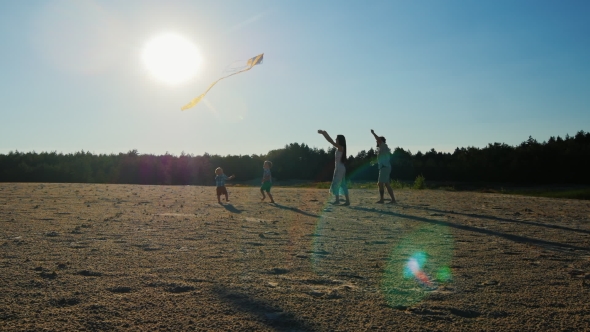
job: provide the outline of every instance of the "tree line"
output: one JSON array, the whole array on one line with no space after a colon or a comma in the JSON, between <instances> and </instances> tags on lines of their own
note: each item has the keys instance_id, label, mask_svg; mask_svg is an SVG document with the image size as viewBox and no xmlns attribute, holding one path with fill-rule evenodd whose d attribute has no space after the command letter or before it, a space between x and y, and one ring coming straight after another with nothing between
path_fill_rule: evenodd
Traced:
<instances>
[{"instance_id":1,"label":"tree line","mask_svg":"<svg viewBox=\"0 0 590 332\"><path fill-rule=\"evenodd\" d=\"M326 149L312 148L303 143L291 143L280 149L270 151L265 155L231 155L225 156L205 154L200 156L189 155L183 153L179 156L169 155L139 154L137 150L116 154L94 154L84 151L67 154L52 152L25 152L12 151L7 154L0 154L0 182L55 182L172 185L212 185L214 181L214 169L221 166L228 175L236 174L236 181L256 183L262 175L262 165L265 160L273 161L272 174L276 180L330 181L334 168L334 148ZM489 144L483 148L472 147L457 148L451 153L434 151L412 153L399 147L393 149L391 159L392 179L403 181L413 181L419 174L431 181L504 183L525 184L548 184L555 183L590 184L590 134L580 130L575 136L551 137L547 141L539 142L531 137L520 145L512 146L502 143ZM372 181L377 180L376 151L371 148L350 156L347 165L347 177L352 181Z\"/></svg>"}]
</instances>

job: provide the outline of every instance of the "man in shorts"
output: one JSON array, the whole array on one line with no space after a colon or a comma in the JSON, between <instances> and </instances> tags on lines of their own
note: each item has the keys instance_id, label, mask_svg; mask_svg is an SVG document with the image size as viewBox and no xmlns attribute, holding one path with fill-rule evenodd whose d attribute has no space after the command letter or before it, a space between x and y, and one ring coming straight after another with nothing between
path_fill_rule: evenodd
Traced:
<instances>
[{"instance_id":1,"label":"man in shorts","mask_svg":"<svg viewBox=\"0 0 590 332\"><path fill-rule=\"evenodd\" d=\"M378 164L379 171L378 184L380 196L380 200L375 203L384 204L384 187L386 188L392 200L387 204L392 204L396 203L394 196L393 190L390 184L391 167L390 160L391 151L387 145L385 137L376 135L373 129L371 132L376 140L377 144L377 148Z\"/></svg>"}]
</instances>

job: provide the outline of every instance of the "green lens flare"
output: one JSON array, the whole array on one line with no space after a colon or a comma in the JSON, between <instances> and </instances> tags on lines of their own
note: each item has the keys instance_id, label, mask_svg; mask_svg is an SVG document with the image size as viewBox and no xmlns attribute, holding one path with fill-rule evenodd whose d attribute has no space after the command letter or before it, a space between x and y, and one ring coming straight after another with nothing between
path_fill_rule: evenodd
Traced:
<instances>
[{"instance_id":1,"label":"green lens flare","mask_svg":"<svg viewBox=\"0 0 590 332\"><path fill-rule=\"evenodd\" d=\"M436 289L438 284L451 281L451 271L449 267L453 254L452 236L446 227L439 225L426 225L407 235L392 251L387 265L384 272L381 288L388 304L393 307L402 307L414 305L423 299Z\"/></svg>"}]
</instances>

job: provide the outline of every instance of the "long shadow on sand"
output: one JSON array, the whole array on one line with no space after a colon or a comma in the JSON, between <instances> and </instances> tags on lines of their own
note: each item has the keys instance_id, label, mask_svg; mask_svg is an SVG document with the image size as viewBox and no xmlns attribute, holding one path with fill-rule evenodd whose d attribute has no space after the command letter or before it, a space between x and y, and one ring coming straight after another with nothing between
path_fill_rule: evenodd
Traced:
<instances>
[{"instance_id":1,"label":"long shadow on sand","mask_svg":"<svg viewBox=\"0 0 590 332\"><path fill-rule=\"evenodd\" d=\"M315 214L304 211L299 209L300 208L291 207L275 203L269 206L271 206L276 207L280 209L287 210L302 214L303 215L316 218L319 218L320 216Z\"/></svg>"},{"instance_id":2,"label":"long shadow on sand","mask_svg":"<svg viewBox=\"0 0 590 332\"><path fill-rule=\"evenodd\" d=\"M547 249L558 250L562 251L575 250L590 252L590 248L571 245L569 244L548 241L510 234L500 232L481 228L444 221L425 218L416 216L381 210L377 211L368 208L358 207L351 207L351 209L393 216L433 224L451 227L462 230L474 232L501 237L516 242L535 245L543 247Z\"/></svg>"},{"instance_id":3,"label":"long shadow on sand","mask_svg":"<svg viewBox=\"0 0 590 332\"><path fill-rule=\"evenodd\" d=\"M263 300L256 299L238 290L224 287L215 287L213 291L223 301L231 305L239 310L250 314L259 318L266 325L272 328L276 331L303 331L314 330L292 313L283 310L279 307L273 305Z\"/></svg>"},{"instance_id":4,"label":"long shadow on sand","mask_svg":"<svg viewBox=\"0 0 590 332\"><path fill-rule=\"evenodd\" d=\"M476 214L462 213L457 212L453 211L449 211L417 206L405 205L405 207L440 213L459 215L475 218L486 219L505 222L525 224L534 226L550 228L583 233L590 234L590 230L578 229L563 226L547 224L542 223L538 222L519 220L510 219L492 216Z\"/></svg>"},{"instance_id":5,"label":"long shadow on sand","mask_svg":"<svg viewBox=\"0 0 590 332\"><path fill-rule=\"evenodd\" d=\"M243 211L236 208L236 207L231 204L222 204L223 207L227 210L232 213L240 213Z\"/></svg>"}]
</instances>

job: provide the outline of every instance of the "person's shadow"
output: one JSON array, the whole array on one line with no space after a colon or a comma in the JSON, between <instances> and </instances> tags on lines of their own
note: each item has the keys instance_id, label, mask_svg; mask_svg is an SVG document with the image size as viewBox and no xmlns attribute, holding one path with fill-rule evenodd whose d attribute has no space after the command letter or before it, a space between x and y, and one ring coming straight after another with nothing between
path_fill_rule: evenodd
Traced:
<instances>
[{"instance_id":1,"label":"person's shadow","mask_svg":"<svg viewBox=\"0 0 590 332\"><path fill-rule=\"evenodd\" d=\"M240 213L243 211L238 209L230 203L228 204L222 204L223 207L227 210L232 213Z\"/></svg>"},{"instance_id":2,"label":"person's shadow","mask_svg":"<svg viewBox=\"0 0 590 332\"><path fill-rule=\"evenodd\" d=\"M271 203L271 207L272 206L285 210L294 211L292 212L300 213L300 214L312 217L318 218L321 216L314 214L310 213L299 209L300 208L286 206L275 203Z\"/></svg>"}]
</instances>

